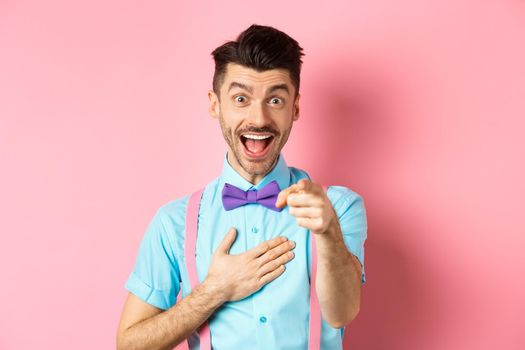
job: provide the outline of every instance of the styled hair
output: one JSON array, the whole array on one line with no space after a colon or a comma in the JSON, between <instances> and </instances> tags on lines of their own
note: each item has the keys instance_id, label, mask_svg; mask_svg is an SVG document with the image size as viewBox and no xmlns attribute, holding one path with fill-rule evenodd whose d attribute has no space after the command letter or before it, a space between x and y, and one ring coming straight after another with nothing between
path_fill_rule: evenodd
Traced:
<instances>
[{"instance_id":1,"label":"styled hair","mask_svg":"<svg viewBox=\"0 0 525 350\"><path fill-rule=\"evenodd\" d=\"M300 83L300 74L302 62L301 57L304 56L303 48L299 46L298 42L283 32L272 27L253 24L239 35L235 41L229 41L218 47L211 53L215 62L215 69L213 79L213 90L218 96L222 85L228 63L235 63L250 68L254 69L260 72L268 70L281 68L287 70L289 73L291 81L295 88L295 95L298 95Z\"/></svg>"}]
</instances>

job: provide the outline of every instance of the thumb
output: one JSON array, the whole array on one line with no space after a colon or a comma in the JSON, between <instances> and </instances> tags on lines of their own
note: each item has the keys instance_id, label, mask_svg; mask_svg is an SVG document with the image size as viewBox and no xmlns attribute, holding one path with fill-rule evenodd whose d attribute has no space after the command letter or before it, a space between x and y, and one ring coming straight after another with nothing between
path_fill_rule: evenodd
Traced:
<instances>
[{"instance_id":1,"label":"thumb","mask_svg":"<svg viewBox=\"0 0 525 350\"><path fill-rule=\"evenodd\" d=\"M238 232L236 230L233 226L226 234L223 240L219 246L217 250L220 253L224 254L228 254L231 247L235 240Z\"/></svg>"}]
</instances>

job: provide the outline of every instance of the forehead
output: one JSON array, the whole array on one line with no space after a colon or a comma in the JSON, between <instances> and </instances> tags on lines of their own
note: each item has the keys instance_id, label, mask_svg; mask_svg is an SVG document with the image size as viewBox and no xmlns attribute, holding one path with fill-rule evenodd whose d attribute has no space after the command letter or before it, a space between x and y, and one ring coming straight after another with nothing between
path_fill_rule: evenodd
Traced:
<instances>
[{"instance_id":1,"label":"forehead","mask_svg":"<svg viewBox=\"0 0 525 350\"><path fill-rule=\"evenodd\" d=\"M231 83L234 82L241 83L248 86L253 87L255 91L263 91L275 85L284 84L288 85L290 93L294 88L291 81L289 73L286 69L281 69L281 68L262 71L258 71L248 67L233 63L228 63L224 77L224 83L220 90L227 91Z\"/></svg>"}]
</instances>

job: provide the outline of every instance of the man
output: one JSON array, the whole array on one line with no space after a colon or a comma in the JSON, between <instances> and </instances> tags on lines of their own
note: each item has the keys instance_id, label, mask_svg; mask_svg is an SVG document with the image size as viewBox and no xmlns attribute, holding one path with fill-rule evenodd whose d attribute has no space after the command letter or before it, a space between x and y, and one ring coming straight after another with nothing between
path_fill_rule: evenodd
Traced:
<instances>
[{"instance_id":1,"label":"man","mask_svg":"<svg viewBox=\"0 0 525 350\"><path fill-rule=\"evenodd\" d=\"M117 349L170 349L187 339L191 349L199 349L198 327L208 321L213 349L304 349L308 348L309 316L310 236L315 235L317 262L317 293L322 316L321 349L341 349L344 327L355 318L359 310L361 285L364 281L363 258L367 227L364 203L360 195L343 186L330 186L327 193L301 169L288 167L281 152L299 115L299 92L302 49L297 42L286 34L272 27L252 25L234 41L228 42L214 50L215 70L212 90L208 91L210 115L218 120L227 145L222 173L205 187L198 211L198 235L195 256L200 284L192 290L189 281L185 251L185 219L189 195L162 205L151 221L141 244L135 267L126 284L129 294L124 306L117 337ZM253 202L230 207L224 193L229 187L251 192L267 187L278 183L278 196L268 206ZM182 283L182 300L175 301Z\"/></svg>"}]
</instances>

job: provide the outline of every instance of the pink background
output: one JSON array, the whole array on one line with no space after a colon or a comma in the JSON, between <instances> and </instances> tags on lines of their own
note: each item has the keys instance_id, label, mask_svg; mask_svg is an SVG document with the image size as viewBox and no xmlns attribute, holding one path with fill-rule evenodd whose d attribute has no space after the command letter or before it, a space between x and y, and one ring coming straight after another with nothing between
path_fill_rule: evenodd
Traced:
<instances>
[{"instance_id":1,"label":"pink background","mask_svg":"<svg viewBox=\"0 0 525 350\"><path fill-rule=\"evenodd\" d=\"M325 1L315 4L275 1L192 4L170 1L5 1L0 1L0 277L0 349L114 349L117 323L126 293L123 286L133 264L145 227L159 206L193 190L220 174L225 147L217 122L207 115L207 95L214 67L209 52L253 23L272 25L295 37L305 49L302 83L302 114L284 151L289 165L306 169L320 182L346 185L364 196L369 222L369 238L366 245L367 278L360 315L348 329L345 349L523 349L525 301L524 221L525 9L524 1Z\"/></svg>"}]
</instances>

